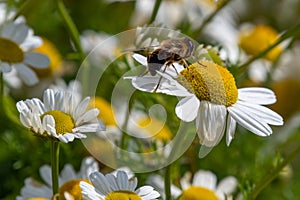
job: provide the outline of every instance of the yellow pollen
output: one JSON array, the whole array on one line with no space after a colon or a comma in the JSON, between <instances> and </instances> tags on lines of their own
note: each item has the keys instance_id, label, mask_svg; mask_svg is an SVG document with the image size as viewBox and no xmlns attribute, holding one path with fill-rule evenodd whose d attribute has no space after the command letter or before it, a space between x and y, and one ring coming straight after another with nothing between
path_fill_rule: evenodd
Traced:
<instances>
[{"instance_id":1,"label":"yellow pollen","mask_svg":"<svg viewBox=\"0 0 300 200\"><path fill-rule=\"evenodd\" d=\"M277 31L272 28L268 26L264 25L258 25L251 30L246 32L246 31L241 33L240 39L239 43L241 48L248 54L252 55L256 55L276 42L278 38L279 37ZM281 47L277 46L276 46L267 54L265 55L265 59L272 61L276 60L281 53L282 51Z\"/></svg>"},{"instance_id":2,"label":"yellow pollen","mask_svg":"<svg viewBox=\"0 0 300 200\"><path fill-rule=\"evenodd\" d=\"M139 120L138 124L146 131L155 138L164 141L169 141L172 137L172 135L168 127L168 126L165 125L160 121L154 118L146 117L140 120Z\"/></svg>"},{"instance_id":3,"label":"yellow pollen","mask_svg":"<svg viewBox=\"0 0 300 200\"><path fill-rule=\"evenodd\" d=\"M112 107L105 99L98 97L96 97L90 101L90 108L98 108L100 111L98 117L99 118L108 126L109 125L117 125L117 124L114 118L114 112Z\"/></svg>"},{"instance_id":4,"label":"yellow pollen","mask_svg":"<svg viewBox=\"0 0 300 200\"><path fill-rule=\"evenodd\" d=\"M83 181L88 183L91 184L90 181L83 179L79 179L75 180L70 180L65 183L59 188L59 192L60 198L61 200L65 200L66 199L64 193L67 192L75 199L78 200L83 200L81 192L83 192L82 191L80 187L80 182Z\"/></svg>"},{"instance_id":5,"label":"yellow pollen","mask_svg":"<svg viewBox=\"0 0 300 200\"><path fill-rule=\"evenodd\" d=\"M206 188L197 186L192 186L185 190L184 190L179 200L219 200L219 199L214 192Z\"/></svg>"},{"instance_id":6,"label":"yellow pollen","mask_svg":"<svg viewBox=\"0 0 300 200\"><path fill-rule=\"evenodd\" d=\"M178 77L178 82L182 84L188 91L196 95L200 101L208 101L212 103L220 105L224 105L228 107L235 103L238 98L238 91L235 82L234 78L230 72L225 68L212 62L206 61L200 61L200 65L198 62L193 64L181 71Z\"/></svg>"},{"instance_id":7,"label":"yellow pollen","mask_svg":"<svg viewBox=\"0 0 300 200\"><path fill-rule=\"evenodd\" d=\"M41 118L42 120L45 115L52 115L55 121L55 126L56 132L59 136L59 134L72 133L72 130L75 126L73 120L70 115L67 114L61 111L57 110L53 110L45 113L41 116Z\"/></svg>"},{"instance_id":8,"label":"yellow pollen","mask_svg":"<svg viewBox=\"0 0 300 200\"><path fill-rule=\"evenodd\" d=\"M105 200L141 200L143 199L136 194L136 193L129 191L113 191L106 195Z\"/></svg>"},{"instance_id":9,"label":"yellow pollen","mask_svg":"<svg viewBox=\"0 0 300 200\"><path fill-rule=\"evenodd\" d=\"M34 51L45 55L50 59L50 62L48 68L42 69L33 68L33 69L39 77L48 77L52 75L58 75L62 73L63 69L62 61L62 57L60 53L57 49L53 43L48 40L44 38L43 37L43 42L41 46L37 47Z\"/></svg>"},{"instance_id":10,"label":"yellow pollen","mask_svg":"<svg viewBox=\"0 0 300 200\"><path fill-rule=\"evenodd\" d=\"M22 49L20 48L18 44L17 44L13 41L5 38L1 38L0 36L0 61L10 63L17 63L22 62L24 58L24 54Z\"/></svg>"}]
</instances>

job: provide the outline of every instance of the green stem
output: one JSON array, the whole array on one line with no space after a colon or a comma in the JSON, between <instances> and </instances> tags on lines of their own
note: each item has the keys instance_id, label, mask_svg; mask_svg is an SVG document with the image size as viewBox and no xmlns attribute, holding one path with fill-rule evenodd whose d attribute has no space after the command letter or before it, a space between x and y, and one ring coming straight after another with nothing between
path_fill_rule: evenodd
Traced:
<instances>
[{"instance_id":1,"label":"green stem","mask_svg":"<svg viewBox=\"0 0 300 200\"><path fill-rule=\"evenodd\" d=\"M121 141L120 146L122 149L126 149L126 137L128 137L126 133L127 128L129 119L130 111L129 105L126 111L126 114L124 124L122 126L122 131L123 133L121 137Z\"/></svg>"},{"instance_id":2,"label":"green stem","mask_svg":"<svg viewBox=\"0 0 300 200\"><path fill-rule=\"evenodd\" d=\"M0 72L0 113L2 113L0 114L5 113L4 110L4 102L3 104L4 100L4 85L3 74L4 73Z\"/></svg>"},{"instance_id":3,"label":"green stem","mask_svg":"<svg viewBox=\"0 0 300 200\"><path fill-rule=\"evenodd\" d=\"M72 19L68 13L65 6L63 2L63 0L56 0L57 4L57 6L59 13L64 21L69 32L71 38L74 44L76 49L80 55L80 61L83 61L85 57L85 54L82 48L80 40L79 33Z\"/></svg>"},{"instance_id":4,"label":"green stem","mask_svg":"<svg viewBox=\"0 0 300 200\"><path fill-rule=\"evenodd\" d=\"M275 179L283 168L293 160L296 156L300 154L300 144L296 149L289 154L281 163L276 166L276 168L267 175L262 181L255 185L254 189L252 191L249 195L250 199L256 199L256 198L261 191L273 180Z\"/></svg>"},{"instance_id":5,"label":"green stem","mask_svg":"<svg viewBox=\"0 0 300 200\"><path fill-rule=\"evenodd\" d=\"M165 170L164 179L165 197L165 199L171 199L171 168L172 164L171 164L167 166L166 166Z\"/></svg>"},{"instance_id":6,"label":"green stem","mask_svg":"<svg viewBox=\"0 0 300 200\"><path fill-rule=\"evenodd\" d=\"M54 195L58 194L59 190L59 179L58 181L59 173L59 142L55 141L51 141L50 152L51 161L52 177L52 185L53 195Z\"/></svg>"},{"instance_id":7,"label":"green stem","mask_svg":"<svg viewBox=\"0 0 300 200\"><path fill-rule=\"evenodd\" d=\"M23 15L21 14L32 6L31 3L32 0L27 0L23 2L21 6L19 6L18 10L15 14L13 19L15 20L16 19L21 15Z\"/></svg>"},{"instance_id":8,"label":"green stem","mask_svg":"<svg viewBox=\"0 0 300 200\"><path fill-rule=\"evenodd\" d=\"M208 23L218 14L220 10L226 6L231 0L224 0L222 4L212 13L204 19L200 27L195 31L194 32L194 38L197 38L201 33Z\"/></svg>"},{"instance_id":9,"label":"green stem","mask_svg":"<svg viewBox=\"0 0 300 200\"><path fill-rule=\"evenodd\" d=\"M155 19L159 9L160 5L162 2L162 0L156 0L152 13L149 24L153 23Z\"/></svg>"},{"instance_id":10,"label":"green stem","mask_svg":"<svg viewBox=\"0 0 300 200\"><path fill-rule=\"evenodd\" d=\"M275 47L285 40L293 36L299 31L300 27L300 22L299 24L292 28L288 30L283 34L279 38L275 43L264 50L258 54L254 56L247 61L238 68L238 73L242 73L247 69L248 65L252 63L254 61L264 56L268 53Z\"/></svg>"}]
</instances>

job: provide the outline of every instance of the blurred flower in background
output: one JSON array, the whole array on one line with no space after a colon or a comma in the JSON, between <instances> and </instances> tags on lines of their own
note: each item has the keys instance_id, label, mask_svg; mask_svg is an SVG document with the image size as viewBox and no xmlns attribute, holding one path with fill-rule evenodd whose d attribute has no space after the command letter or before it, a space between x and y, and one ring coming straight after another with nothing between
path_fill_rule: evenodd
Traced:
<instances>
[{"instance_id":1,"label":"blurred flower in background","mask_svg":"<svg viewBox=\"0 0 300 200\"><path fill-rule=\"evenodd\" d=\"M199 170L192 176L191 172L186 172L184 176L180 179L180 183L181 189L172 184L171 191L172 197L176 199L183 200L194 200L199 199L208 200L215 200L213 199L219 200L230 199L237 188L238 182L236 178L232 176L228 176L224 178L217 184L217 176L213 172L204 170ZM153 185L155 189L156 189L160 192L164 200L164 182L163 178L159 175L155 174L150 176L147 180L148 183Z\"/></svg>"},{"instance_id":2,"label":"blurred flower in background","mask_svg":"<svg viewBox=\"0 0 300 200\"><path fill-rule=\"evenodd\" d=\"M127 174L123 171L117 171L116 175L112 174L106 174L105 176L99 172L95 172L90 175L90 179L93 185L91 185L85 182L81 182L80 185L82 192L83 198L92 200L97 199L102 200L125 199L131 199L152 200L156 199L160 196L158 192L154 190L152 186L142 186L136 189L137 185L137 179L136 177L129 179Z\"/></svg>"},{"instance_id":3,"label":"blurred flower in background","mask_svg":"<svg viewBox=\"0 0 300 200\"><path fill-rule=\"evenodd\" d=\"M71 196L74 199L82 199L81 190L79 185L81 181L86 181L84 182L90 183L89 176L92 172L99 171L99 167L97 162L91 157L87 157L82 160L80 171L77 173L72 165L68 164L65 165L59 176L59 193L63 199L67 199ZM44 183L40 183L32 178L26 178L25 182L25 186L21 190L21 195L17 197L17 200L40 199L53 199L52 191L51 172L51 168L49 165L45 165L40 168L40 175Z\"/></svg>"}]
</instances>

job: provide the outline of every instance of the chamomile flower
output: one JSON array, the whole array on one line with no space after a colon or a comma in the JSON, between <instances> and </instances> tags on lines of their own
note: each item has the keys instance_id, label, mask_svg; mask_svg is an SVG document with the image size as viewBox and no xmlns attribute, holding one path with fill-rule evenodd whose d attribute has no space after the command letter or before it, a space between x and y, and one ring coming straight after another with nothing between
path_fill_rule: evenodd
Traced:
<instances>
[{"instance_id":1,"label":"chamomile flower","mask_svg":"<svg viewBox=\"0 0 300 200\"><path fill-rule=\"evenodd\" d=\"M38 37L33 35L33 32L24 22L18 23L12 21L8 21L4 24L3 24L0 30L0 73L6 73L11 71L13 67L17 72L19 76L25 84L29 85L33 85L38 82L38 78L34 71L30 67L36 68L40 69L48 67L49 63L49 58L41 53L31 51L42 44L42 40Z\"/></svg>"},{"instance_id":2,"label":"chamomile flower","mask_svg":"<svg viewBox=\"0 0 300 200\"><path fill-rule=\"evenodd\" d=\"M82 194L85 199L96 200L114 200L114 199L148 200L156 199L160 196L158 192L154 190L152 186L143 186L137 189L136 190L137 184L137 179L136 177L129 179L127 173L119 170L116 175L112 174L108 174L104 176L101 172L95 172L90 175L90 179L93 185L85 182L80 182L80 186L82 190Z\"/></svg>"},{"instance_id":3,"label":"chamomile flower","mask_svg":"<svg viewBox=\"0 0 300 200\"><path fill-rule=\"evenodd\" d=\"M232 195L235 190L237 186L237 181L235 177L231 176L226 177L217 184L217 176L210 171L203 170L199 170L194 174L192 182L191 179L191 173L187 172L180 180L181 189L171 184L171 194L173 198L177 198L180 200L223 200L227 198ZM157 190L161 192L162 196L164 196L164 187L163 178L159 175L152 175L148 178L147 182L152 184Z\"/></svg>"},{"instance_id":4,"label":"chamomile flower","mask_svg":"<svg viewBox=\"0 0 300 200\"><path fill-rule=\"evenodd\" d=\"M99 167L97 162L91 157L86 157L88 158L83 159L81 165L80 171L77 173L74 169L72 165L66 164L60 174L59 179L59 193L62 199L63 199L69 196L73 197L75 199L82 199L81 190L78 184L82 181L89 183L89 176L92 172L99 171ZM31 178L26 178L25 182L25 186L21 190L21 195L17 197L17 200L24 200L37 198L51 200L52 196L51 167L49 165L45 165L40 168L40 175L43 180L45 184L39 182Z\"/></svg>"},{"instance_id":5,"label":"chamomile flower","mask_svg":"<svg viewBox=\"0 0 300 200\"><path fill-rule=\"evenodd\" d=\"M282 117L270 109L263 106L275 103L276 98L273 92L266 88L253 87L237 89L233 75L227 69L212 62L203 60L193 64L187 68L174 70L172 67L167 68L165 74L157 71L159 75L155 76L143 76L131 77L133 86L141 91L153 92L159 81L161 79L158 89L155 91L158 93L163 93L179 97L183 97L177 105L175 111L178 117L182 120L188 122L195 120L197 131L201 144L208 147L212 147L218 144L225 132L226 134L226 142L228 146L234 137L235 129L237 123L255 134L259 136L268 136L272 134L272 128L268 125L282 125L283 121ZM140 56L137 58L142 64L146 63L146 59Z\"/></svg>"},{"instance_id":6,"label":"chamomile flower","mask_svg":"<svg viewBox=\"0 0 300 200\"><path fill-rule=\"evenodd\" d=\"M58 140L67 143L72 141L76 138L82 139L87 136L83 133L100 131L104 129L102 125L98 121L97 117L99 110L95 108L87 111L87 107L90 99L88 96L80 102L76 95L68 92L60 91L55 92L51 89L47 89L44 93L43 102L37 98L29 99L17 102L17 108L20 113L20 119L22 124L29 129L36 135L44 138Z\"/></svg>"}]
</instances>

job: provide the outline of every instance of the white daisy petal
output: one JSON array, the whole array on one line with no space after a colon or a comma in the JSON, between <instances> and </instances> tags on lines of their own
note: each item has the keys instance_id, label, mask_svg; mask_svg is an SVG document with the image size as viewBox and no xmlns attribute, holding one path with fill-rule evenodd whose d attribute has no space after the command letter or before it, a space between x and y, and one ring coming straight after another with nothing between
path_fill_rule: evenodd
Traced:
<instances>
[{"instance_id":1,"label":"white daisy petal","mask_svg":"<svg viewBox=\"0 0 300 200\"><path fill-rule=\"evenodd\" d=\"M34 52L26 52L24 56L24 62L29 65L35 68L43 69L48 67L50 62L49 58L45 55L40 53Z\"/></svg>"},{"instance_id":2,"label":"white daisy petal","mask_svg":"<svg viewBox=\"0 0 300 200\"><path fill-rule=\"evenodd\" d=\"M235 132L236 128L236 122L229 114L227 117L227 121L226 136L226 142L227 146L229 146L231 142L234 137Z\"/></svg>"},{"instance_id":3,"label":"white daisy petal","mask_svg":"<svg viewBox=\"0 0 300 200\"><path fill-rule=\"evenodd\" d=\"M252 116L245 112L239 107L235 105L230 106L232 107L228 107L228 111L234 120L236 121L242 126L252 132L260 136L268 136L272 134L272 130L265 122L255 118L255 116Z\"/></svg>"},{"instance_id":4,"label":"white daisy petal","mask_svg":"<svg viewBox=\"0 0 300 200\"><path fill-rule=\"evenodd\" d=\"M221 180L218 185L216 189L216 191L218 194L227 195L232 194L235 190L237 186L238 182L236 178L232 176L228 176L230 177L227 177Z\"/></svg>"},{"instance_id":5,"label":"white daisy petal","mask_svg":"<svg viewBox=\"0 0 300 200\"><path fill-rule=\"evenodd\" d=\"M98 172L94 172L89 176L90 178L90 179L95 187L96 188L100 191L102 195L106 195L111 192L111 188L110 185L107 180L105 176L102 174Z\"/></svg>"},{"instance_id":6,"label":"white daisy petal","mask_svg":"<svg viewBox=\"0 0 300 200\"><path fill-rule=\"evenodd\" d=\"M146 66L148 65L147 60L147 58L146 57L139 54L133 54L132 56L135 60L141 64L141 65Z\"/></svg>"},{"instance_id":7,"label":"white daisy petal","mask_svg":"<svg viewBox=\"0 0 300 200\"><path fill-rule=\"evenodd\" d=\"M43 165L40 169L40 173L43 180L44 181L45 181L48 186L52 186L52 182L51 167L48 165Z\"/></svg>"},{"instance_id":8,"label":"white daisy petal","mask_svg":"<svg viewBox=\"0 0 300 200\"><path fill-rule=\"evenodd\" d=\"M0 66L1 64L0 68L0 72L5 73L11 72L12 68L10 64L6 63L1 63Z\"/></svg>"},{"instance_id":9,"label":"white daisy petal","mask_svg":"<svg viewBox=\"0 0 300 200\"><path fill-rule=\"evenodd\" d=\"M76 176L76 175L75 171L72 165L68 164L66 164L60 174L60 175L62 182L66 182L70 180L78 178Z\"/></svg>"},{"instance_id":10,"label":"white daisy petal","mask_svg":"<svg viewBox=\"0 0 300 200\"><path fill-rule=\"evenodd\" d=\"M193 121L196 117L198 113L198 110L200 105L200 101L194 96L189 96L180 100L176 106L175 111L176 115L182 120L186 122L188 122Z\"/></svg>"},{"instance_id":11,"label":"white daisy petal","mask_svg":"<svg viewBox=\"0 0 300 200\"><path fill-rule=\"evenodd\" d=\"M244 88L238 89L238 99L241 100L248 102L254 102L257 104L263 105L267 105L272 104L276 102L276 97L273 91L269 89L265 88L255 87L251 87L249 88Z\"/></svg>"},{"instance_id":12,"label":"white daisy petal","mask_svg":"<svg viewBox=\"0 0 300 200\"><path fill-rule=\"evenodd\" d=\"M246 102L239 101L235 104L237 104L242 107L240 108L243 109L254 115L258 118L262 120L266 123L274 125L283 125L283 119L280 115L268 108L260 105Z\"/></svg>"},{"instance_id":13,"label":"white daisy petal","mask_svg":"<svg viewBox=\"0 0 300 200\"><path fill-rule=\"evenodd\" d=\"M226 110L226 106L212 104L208 102L204 101L202 101L200 105L199 114L197 118L196 119L196 126L198 135L200 139L200 143L208 147L211 147L217 145L220 141L221 140L225 130Z\"/></svg>"},{"instance_id":14,"label":"white daisy petal","mask_svg":"<svg viewBox=\"0 0 300 200\"><path fill-rule=\"evenodd\" d=\"M30 69L30 68L25 65L21 63L17 64L14 64L15 69L16 69L18 74L22 80L25 84L31 86L37 84L39 80L38 79L38 78L34 72L34 71Z\"/></svg>"},{"instance_id":15,"label":"white daisy petal","mask_svg":"<svg viewBox=\"0 0 300 200\"><path fill-rule=\"evenodd\" d=\"M201 186L209 189L214 191L216 189L217 185L217 178L215 174L209 171L201 170L200 170L196 173L195 174L193 180L193 184L191 185L197 186Z\"/></svg>"}]
</instances>

